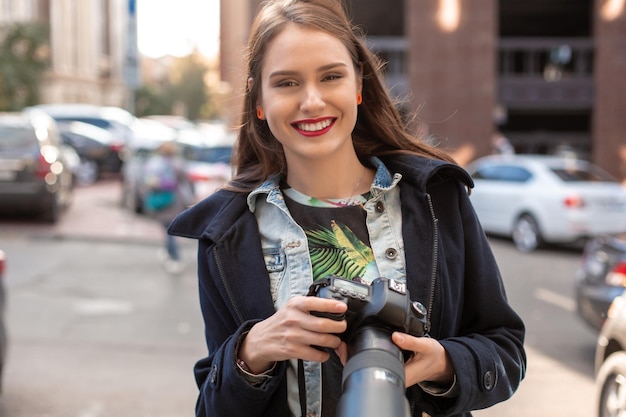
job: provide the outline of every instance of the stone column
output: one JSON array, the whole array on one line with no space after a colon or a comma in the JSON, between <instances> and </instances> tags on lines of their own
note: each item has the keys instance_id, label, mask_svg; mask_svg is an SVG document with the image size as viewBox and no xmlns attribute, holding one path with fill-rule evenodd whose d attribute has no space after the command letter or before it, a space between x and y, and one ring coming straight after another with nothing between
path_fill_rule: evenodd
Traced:
<instances>
[{"instance_id":1,"label":"stone column","mask_svg":"<svg viewBox=\"0 0 626 417\"><path fill-rule=\"evenodd\" d=\"M623 181L626 181L626 11L624 4L611 0L595 0L594 26L595 50L594 75L595 81L595 104L593 114L593 147L592 151L593 161Z\"/></svg>"},{"instance_id":2,"label":"stone column","mask_svg":"<svg viewBox=\"0 0 626 417\"><path fill-rule=\"evenodd\" d=\"M453 151L459 163L489 153L491 149L490 139L494 129L493 116L496 104L498 13L496 0L442 0L420 1L407 0L405 4L406 12L405 31L409 40L408 55L408 76L412 96L410 102L412 109L444 148Z\"/></svg>"}]
</instances>

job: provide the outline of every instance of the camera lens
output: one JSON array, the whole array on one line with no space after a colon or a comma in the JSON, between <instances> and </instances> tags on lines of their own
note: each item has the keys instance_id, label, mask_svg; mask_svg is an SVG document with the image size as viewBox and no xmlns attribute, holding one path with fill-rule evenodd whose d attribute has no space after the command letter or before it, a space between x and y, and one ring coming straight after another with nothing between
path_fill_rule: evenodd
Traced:
<instances>
[{"instance_id":1,"label":"camera lens","mask_svg":"<svg viewBox=\"0 0 626 417\"><path fill-rule=\"evenodd\" d=\"M365 326L357 331L349 345L351 352L343 372L342 384L343 392L337 408L337 416L342 417L354 416L365 417L409 417L409 408L408 401L405 395L405 381L402 351L391 341L389 332L379 328Z\"/></svg>"}]
</instances>

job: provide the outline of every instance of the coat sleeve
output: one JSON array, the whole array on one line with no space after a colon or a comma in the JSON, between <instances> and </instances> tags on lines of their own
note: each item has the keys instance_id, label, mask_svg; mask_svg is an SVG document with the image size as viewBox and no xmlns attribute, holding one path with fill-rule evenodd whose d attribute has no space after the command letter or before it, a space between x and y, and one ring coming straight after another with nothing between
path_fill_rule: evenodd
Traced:
<instances>
[{"instance_id":1,"label":"coat sleeve","mask_svg":"<svg viewBox=\"0 0 626 417\"><path fill-rule=\"evenodd\" d=\"M237 368L235 351L238 340L256 321L239 322L225 298L221 296L222 292L215 283L215 274L221 273L206 259L210 256L210 249L205 241L200 239L198 253L199 294L201 310L205 325L205 337L209 353L207 357L198 361L193 369L199 391L196 407L196 416L209 417L253 416L282 415L278 410L271 411L278 404L286 404L286 398L282 401L276 401L276 397L286 393L286 389L280 389L284 383L285 363L278 363L273 376L260 386L254 386L245 380Z\"/></svg>"},{"instance_id":2,"label":"coat sleeve","mask_svg":"<svg viewBox=\"0 0 626 417\"><path fill-rule=\"evenodd\" d=\"M431 335L439 340L446 350L455 370L457 380L458 396L451 398L434 397L419 392L424 409L432 416L462 415L469 411L488 407L511 397L525 376L526 356L523 344L525 333L524 323L508 302L499 269L485 234L476 216L465 188L462 184L450 181L440 184L429 191L435 208L439 238L439 256L435 297L438 312L434 314Z\"/></svg>"}]
</instances>

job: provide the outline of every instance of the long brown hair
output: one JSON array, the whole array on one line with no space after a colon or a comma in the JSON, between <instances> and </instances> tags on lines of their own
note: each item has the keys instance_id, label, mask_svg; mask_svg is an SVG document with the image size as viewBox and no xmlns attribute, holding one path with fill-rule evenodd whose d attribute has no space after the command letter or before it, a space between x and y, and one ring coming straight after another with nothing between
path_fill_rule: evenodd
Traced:
<instances>
[{"instance_id":1,"label":"long brown hair","mask_svg":"<svg viewBox=\"0 0 626 417\"><path fill-rule=\"evenodd\" d=\"M362 73L362 103L359 107L357 121L351 137L359 159L365 160L372 156L379 156L397 153L411 153L452 162L451 157L444 152L423 142L419 137L410 134L397 108L390 97L381 75L382 62L366 47L363 35L359 29L352 25L340 0L268 0L256 17L251 28L247 53L247 77L252 81L246 89L240 127L233 164L236 173L228 188L243 191L249 191L273 174L286 174L287 167L282 145L273 136L266 122L256 117L256 107L260 92L261 69L268 43L290 23L329 33L341 41L350 53L356 70Z\"/></svg>"}]
</instances>

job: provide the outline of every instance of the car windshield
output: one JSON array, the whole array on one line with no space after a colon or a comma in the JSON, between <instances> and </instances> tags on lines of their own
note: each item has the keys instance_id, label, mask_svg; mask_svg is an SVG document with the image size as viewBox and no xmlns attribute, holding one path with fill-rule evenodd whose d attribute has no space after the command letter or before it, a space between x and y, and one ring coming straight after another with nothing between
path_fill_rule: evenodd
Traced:
<instances>
[{"instance_id":1,"label":"car windshield","mask_svg":"<svg viewBox=\"0 0 626 417\"><path fill-rule=\"evenodd\" d=\"M550 169L564 182L617 182L617 180L606 173L599 169L584 169L580 167L568 167L564 168L554 168Z\"/></svg>"},{"instance_id":2,"label":"car windshield","mask_svg":"<svg viewBox=\"0 0 626 417\"><path fill-rule=\"evenodd\" d=\"M222 147L207 147L187 146L182 150L182 154L185 159L191 161L214 163L219 163L230 164L232 152L232 147L228 146Z\"/></svg>"},{"instance_id":3,"label":"car windshield","mask_svg":"<svg viewBox=\"0 0 626 417\"><path fill-rule=\"evenodd\" d=\"M77 121L90 124L105 129L110 129L112 124L112 123L106 120L98 118L84 117L79 116L71 117L58 116L54 119L59 122L66 122Z\"/></svg>"},{"instance_id":4,"label":"car windshield","mask_svg":"<svg viewBox=\"0 0 626 417\"><path fill-rule=\"evenodd\" d=\"M12 126L0 126L0 150L25 150L37 148L38 144L36 137L33 130L24 127Z\"/></svg>"}]
</instances>

